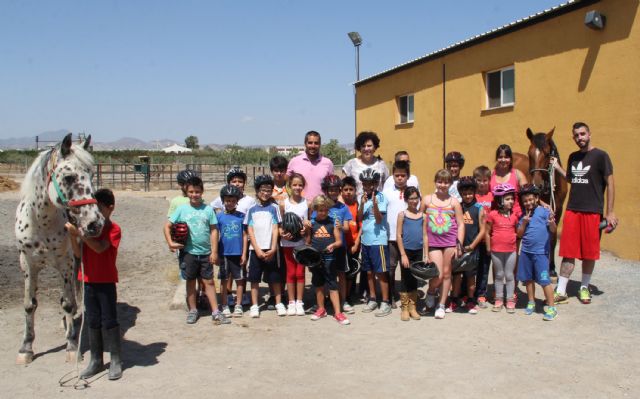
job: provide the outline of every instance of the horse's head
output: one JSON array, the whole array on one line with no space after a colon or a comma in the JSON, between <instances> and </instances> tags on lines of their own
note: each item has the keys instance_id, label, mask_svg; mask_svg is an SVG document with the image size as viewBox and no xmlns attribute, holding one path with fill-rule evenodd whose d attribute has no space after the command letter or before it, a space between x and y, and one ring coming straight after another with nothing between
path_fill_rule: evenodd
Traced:
<instances>
[{"instance_id":1,"label":"horse's head","mask_svg":"<svg viewBox=\"0 0 640 399\"><path fill-rule=\"evenodd\" d=\"M60 209L65 209L71 223L82 229L89 236L96 236L101 233L105 220L99 209L95 199L92 185L93 163L93 158L87 150L90 142L90 135L82 144L72 144L72 135L68 134L59 145L52 152L48 168L47 193L52 203Z\"/></svg>"},{"instance_id":2,"label":"horse's head","mask_svg":"<svg viewBox=\"0 0 640 399\"><path fill-rule=\"evenodd\" d=\"M526 132L527 137L530 141L530 146L528 151L529 165L529 173L532 183L546 192L550 189L549 184L549 174L554 171L550 168L550 157L558 157L558 151L552 139L555 127L547 133L533 133L529 127Z\"/></svg>"}]
</instances>

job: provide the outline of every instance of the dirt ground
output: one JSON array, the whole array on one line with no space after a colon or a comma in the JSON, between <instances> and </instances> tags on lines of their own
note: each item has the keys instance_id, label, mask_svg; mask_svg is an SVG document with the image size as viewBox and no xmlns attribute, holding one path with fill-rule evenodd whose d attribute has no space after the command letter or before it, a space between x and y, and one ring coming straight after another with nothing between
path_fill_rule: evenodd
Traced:
<instances>
[{"instance_id":1,"label":"dirt ground","mask_svg":"<svg viewBox=\"0 0 640 399\"><path fill-rule=\"evenodd\" d=\"M595 398L640 397L640 382L636 376L640 367L640 323L638 315L640 292L640 262L625 261L604 253L594 275L595 293L592 305L581 305L575 297L559 308L559 316L554 322L542 322L542 302L535 316L524 316L521 301L517 314L495 313L485 309L475 316L463 313L448 314L444 321L425 316L421 321L401 322L397 311L385 319L362 313L360 304L350 326L340 326L330 318L313 323L306 317L279 317L266 310L259 319L236 319L228 326L213 326L209 317L202 317L196 325L185 325L185 312L168 308L175 289L177 269L175 257L167 250L161 232L171 192L134 193L117 191L114 217L124 232L119 257L119 315L124 334L123 355L125 366L123 379L113 383L102 374L83 391L59 386L58 380L76 367L65 362L63 330L60 321L58 277L52 271L42 272L36 318L35 362L23 367L14 363L23 334L22 282L13 235L13 224L18 192L0 192L0 253L0 387L1 397L61 397L65 396L120 397L178 397L196 394L242 398L339 397L426 397ZM569 294L576 295L579 282L571 281Z\"/></svg>"}]
</instances>

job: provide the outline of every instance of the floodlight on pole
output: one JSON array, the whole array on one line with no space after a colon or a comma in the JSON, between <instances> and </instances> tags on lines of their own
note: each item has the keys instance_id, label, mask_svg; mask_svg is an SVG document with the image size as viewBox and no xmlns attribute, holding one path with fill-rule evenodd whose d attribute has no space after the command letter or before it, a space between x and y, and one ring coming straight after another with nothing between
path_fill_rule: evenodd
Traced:
<instances>
[{"instance_id":1,"label":"floodlight on pole","mask_svg":"<svg viewBox=\"0 0 640 399\"><path fill-rule=\"evenodd\" d=\"M353 31L348 33L348 35L354 46L356 51L356 82L359 82L360 78L359 63L359 48L362 43L362 38L358 32ZM356 87L354 84L354 134L357 135L357 96Z\"/></svg>"}]
</instances>

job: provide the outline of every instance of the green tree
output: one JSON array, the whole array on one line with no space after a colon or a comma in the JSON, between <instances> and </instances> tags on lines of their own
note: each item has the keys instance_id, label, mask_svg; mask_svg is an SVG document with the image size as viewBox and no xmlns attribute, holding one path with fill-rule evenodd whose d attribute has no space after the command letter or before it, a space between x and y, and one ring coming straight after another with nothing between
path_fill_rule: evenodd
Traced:
<instances>
[{"instance_id":1,"label":"green tree","mask_svg":"<svg viewBox=\"0 0 640 399\"><path fill-rule=\"evenodd\" d=\"M321 150L323 156L330 158L335 165L341 165L349 159L349 155L347 150L339 145L338 141L335 139L331 139L328 144L323 144Z\"/></svg>"},{"instance_id":2,"label":"green tree","mask_svg":"<svg viewBox=\"0 0 640 399\"><path fill-rule=\"evenodd\" d=\"M195 150L199 148L199 141L197 136L191 135L185 139L185 146L190 149Z\"/></svg>"}]
</instances>

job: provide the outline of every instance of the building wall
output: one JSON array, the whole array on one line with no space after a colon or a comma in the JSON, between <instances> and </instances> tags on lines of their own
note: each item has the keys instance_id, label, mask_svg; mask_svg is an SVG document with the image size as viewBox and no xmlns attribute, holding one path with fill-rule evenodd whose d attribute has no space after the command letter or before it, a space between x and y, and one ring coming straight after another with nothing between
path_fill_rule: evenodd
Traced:
<instances>
[{"instance_id":1,"label":"building wall","mask_svg":"<svg viewBox=\"0 0 640 399\"><path fill-rule=\"evenodd\" d=\"M433 189L433 175L442 165L442 153L458 149L468 159L462 175L471 174L473 168L481 163L493 168L496 147L503 143L510 144L515 152L526 152L530 143L524 134L529 127L535 132L545 132L555 127L554 137L564 165L571 151L578 150L571 138L571 125L576 121L584 121L591 126L593 144L607 151L613 160L616 185L615 211L621 222L615 234L603 236L602 247L626 258L640 259L640 248L636 243L640 234L640 217L633 204L640 195L638 171L640 164L636 139L640 121L640 81L637 77L640 69L640 30L636 22L639 16L637 0L605 0L470 47L359 85L357 89L357 131L372 130L381 136L380 155L390 163L396 150L408 150L412 160L412 173L418 175L422 188ZM510 65L515 67L515 106L486 111L484 72ZM415 110L414 124L398 125L396 97L414 92ZM594 8L607 17L606 28L595 32L583 24L585 13Z\"/></svg>"}]
</instances>

